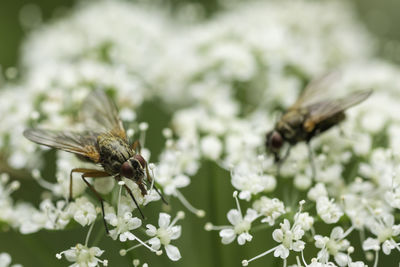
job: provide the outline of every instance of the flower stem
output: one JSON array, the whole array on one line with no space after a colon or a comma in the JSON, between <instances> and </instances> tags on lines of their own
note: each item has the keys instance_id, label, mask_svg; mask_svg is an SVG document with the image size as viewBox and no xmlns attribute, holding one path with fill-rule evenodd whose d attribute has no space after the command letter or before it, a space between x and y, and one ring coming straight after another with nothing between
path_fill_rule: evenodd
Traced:
<instances>
[{"instance_id":1,"label":"flower stem","mask_svg":"<svg viewBox=\"0 0 400 267\"><path fill-rule=\"evenodd\" d=\"M380 251L376 251L374 264L373 267L378 267L379 252Z\"/></svg>"},{"instance_id":2,"label":"flower stem","mask_svg":"<svg viewBox=\"0 0 400 267\"><path fill-rule=\"evenodd\" d=\"M93 245L91 246L97 246L97 245L104 236L104 232L102 231L105 231L101 228L98 229L100 230L98 230L92 243Z\"/></svg>"},{"instance_id":3,"label":"flower stem","mask_svg":"<svg viewBox=\"0 0 400 267\"><path fill-rule=\"evenodd\" d=\"M86 247L88 246L88 242L92 231L94 227L95 221L94 221L90 227L87 234L85 241L85 245Z\"/></svg>"}]
</instances>

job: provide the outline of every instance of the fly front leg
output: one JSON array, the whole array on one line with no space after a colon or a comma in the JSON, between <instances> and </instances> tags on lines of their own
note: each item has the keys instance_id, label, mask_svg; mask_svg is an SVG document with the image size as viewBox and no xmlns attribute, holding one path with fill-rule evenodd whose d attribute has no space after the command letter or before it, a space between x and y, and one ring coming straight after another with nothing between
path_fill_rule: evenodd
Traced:
<instances>
[{"instance_id":1,"label":"fly front leg","mask_svg":"<svg viewBox=\"0 0 400 267\"><path fill-rule=\"evenodd\" d=\"M123 185L126 190L131 197L133 201L140 213L143 219L145 219L145 217L143 213L134 196L130 188L124 183ZM118 175L114 177L117 181L122 181L121 177Z\"/></svg>"},{"instance_id":2,"label":"fly front leg","mask_svg":"<svg viewBox=\"0 0 400 267\"><path fill-rule=\"evenodd\" d=\"M103 222L106 230L106 233L109 234L109 232L105 218L104 203L104 201L100 194L95 190L95 188L84 178L101 178L111 176L107 173L102 171L90 171L83 173L82 176L81 176L83 180L90 189L93 192L100 202L102 211Z\"/></svg>"},{"instance_id":3,"label":"fly front leg","mask_svg":"<svg viewBox=\"0 0 400 267\"><path fill-rule=\"evenodd\" d=\"M107 172L101 171L95 169L79 168L75 168L71 170L70 177L70 186L69 191L70 189L70 194L69 198L71 202L72 198L72 174L76 172L77 173L82 173L81 177L86 184L95 195L100 202L102 211L102 215L104 224L105 225L106 233L109 234L109 232L106 221L105 222L104 202L103 198L101 196L95 189L87 180L86 178L102 178L110 176Z\"/></svg>"},{"instance_id":4,"label":"fly front leg","mask_svg":"<svg viewBox=\"0 0 400 267\"><path fill-rule=\"evenodd\" d=\"M111 176L105 172L94 169L82 168L75 168L71 170L70 175L69 193L69 202L72 201L73 197L73 177L73 173L100 173L104 174L104 175L100 177L104 177Z\"/></svg>"}]
</instances>

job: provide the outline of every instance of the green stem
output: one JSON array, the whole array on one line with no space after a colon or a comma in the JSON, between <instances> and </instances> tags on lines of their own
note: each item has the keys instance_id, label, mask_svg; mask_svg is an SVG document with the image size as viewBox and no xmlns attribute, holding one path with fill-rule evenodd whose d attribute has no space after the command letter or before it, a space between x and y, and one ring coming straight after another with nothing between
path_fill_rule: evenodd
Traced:
<instances>
[{"instance_id":1,"label":"green stem","mask_svg":"<svg viewBox=\"0 0 400 267\"><path fill-rule=\"evenodd\" d=\"M211 207L209 208L210 214L210 218L212 222L217 222L217 211L216 211L214 203L216 203L218 194L218 186L217 182L216 169L217 167L213 164L209 162L208 161L205 165L208 167L209 171L208 177L209 191L209 195ZM221 248L220 241L218 238L214 238L211 245L214 249L213 248L212 253L213 263L217 266L222 266L222 257L221 259L222 253Z\"/></svg>"},{"instance_id":2,"label":"green stem","mask_svg":"<svg viewBox=\"0 0 400 267\"><path fill-rule=\"evenodd\" d=\"M103 228L104 227L99 227L99 229L98 229L94 239L93 240L92 244L94 245L92 246L97 246L97 245L101 240L104 236L105 234Z\"/></svg>"}]
</instances>

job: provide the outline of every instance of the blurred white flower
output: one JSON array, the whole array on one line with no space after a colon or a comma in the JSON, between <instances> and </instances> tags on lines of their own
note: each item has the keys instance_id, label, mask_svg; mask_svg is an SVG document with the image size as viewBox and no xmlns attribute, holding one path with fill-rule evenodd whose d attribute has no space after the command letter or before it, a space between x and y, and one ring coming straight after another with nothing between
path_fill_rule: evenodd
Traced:
<instances>
[{"instance_id":1,"label":"blurred white flower","mask_svg":"<svg viewBox=\"0 0 400 267\"><path fill-rule=\"evenodd\" d=\"M232 179L231 180L232 184L236 189L240 190L239 197L241 199L250 200L252 196L264 191L269 192L274 190L276 186L276 180L273 176L260 173L260 170L255 170L254 166L250 165L248 162L244 162L244 163L237 166L232 170L231 175Z\"/></svg>"},{"instance_id":2,"label":"blurred white flower","mask_svg":"<svg viewBox=\"0 0 400 267\"><path fill-rule=\"evenodd\" d=\"M333 200L329 200L328 197L322 196L317 199L316 209L318 214L325 223L329 224L336 223L340 218L343 214L342 210L340 208L337 204L335 204Z\"/></svg>"},{"instance_id":3,"label":"blurred white flower","mask_svg":"<svg viewBox=\"0 0 400 267\"><path fill-rule=\"evenodd\" d=\"M0 267L22 267L22 265L18 264L13 264L11 265L12 260L10 255L7 253L3 252L1 253L0 254Z\"/></svg>"},{"instance_id":4,"label":"blurred white flower","mask_svg":"<svg viewBox=\"0 0 400 267\"><path fill-rule=\"evenodd\" d=\"M213 136L206 136L201 139L201 144L200 144L202 152L204 156L213 160L217 160L220 156L222 152L222 146L221 142L217 137Z\"/></svg>"},{"instance_id":5,"label":"blurred white flower","mask_svg":"<svg viewBox=\"0 0 400 267\"><path fill-rule=\"evenodd\" d=\"M263 216L265 216L266 217L262 218L261 222L265 222L272 226L273 225L275 224L275 220L285 213L285 208L283 202L276 198L271 199L267 197L263 196L260 199L253 202L253 207L257 212Z\"/></svg>"},{"instance_id":6,"label":"blurred white flower","mask_svg":"<svg viewBox=\"0 0 400 267\"><path fill-rule=\"evenodd\" d=\"M89 201L86 197L82 197L75 199L74 202L70 203L68 207L68 211L74 219L76 221L83 226L89 225L93 223L95 220L97 216L97 212L95 207L93 203Z\"/></svg>"}]
</instances>

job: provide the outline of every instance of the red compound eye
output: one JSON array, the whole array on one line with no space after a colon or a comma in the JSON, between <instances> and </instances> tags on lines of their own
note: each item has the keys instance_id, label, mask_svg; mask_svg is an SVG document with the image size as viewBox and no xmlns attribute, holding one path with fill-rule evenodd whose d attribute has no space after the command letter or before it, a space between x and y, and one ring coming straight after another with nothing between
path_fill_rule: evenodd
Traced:
<instances>
[{"instance_id":1,"label":"red compound eye","mask_svg":"<svg viewBox=\"0 0 400 267\"><path fill-rule=\"evenodd\" d=\"M267 135L267 143L266 141L267 148L273 150L271 151L276 151L280 149L282 146L284 141L280 133L276 131L273 131Z\"/></svg>"},{"instance_id":2,"label":"red compound eye","mask_svg":"<svg viewBox=\"0 0 400 267\"><path fill-rule=\"evenodd\" d=\"M123 163L121 167L120 174L124 177L128 178L132 178L134 173L134 171L132 165L131 166L130 162L127 161Z\"/></svg>"},{"instance_id":3,"label":"red compound eye","mask_svg":"<svg viewBox=\"0 0 400 267\"><path fill-rule=\"evenodd\" d=\"M283 139L281 135L277 132L274 132L271 137L271 143L272 147L278 149L282 147L283 143Z\"/></svg>"},{"instance_id":4,"label":"red compound eye","mask_svg":"<svg viewBox=\"0 0 400 267\"><path fill-rule=\"evenodd\" d=\"M147 166L147 162L146 161L141 155L137 154L135 156L134 154L134 159L136 159L140 164L142 168L145 168Z\"/></svg>"}]
</instances>

